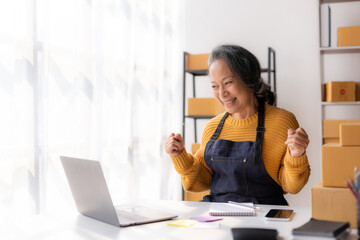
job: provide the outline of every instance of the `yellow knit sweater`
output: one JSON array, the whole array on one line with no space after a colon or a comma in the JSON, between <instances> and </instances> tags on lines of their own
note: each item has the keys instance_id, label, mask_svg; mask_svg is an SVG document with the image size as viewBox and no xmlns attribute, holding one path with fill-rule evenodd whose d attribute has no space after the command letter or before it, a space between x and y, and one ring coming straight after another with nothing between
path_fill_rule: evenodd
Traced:
<instances>
[{"instance_id":1,"label":"yellow knit sweater","mask_svg":"<svg viewBox=\"0 0 360 240\"><path fill-rule=\"evenodd\" d=\"M299 125L294 115L286 110L272 106L266 104L265 109L265 127L264 138L262 144L263 161L268 174L280 185L285 192L294 193L298 193L307 182L310 174L310 168L306 154L305 152L301 157L293 158L290 154L285 143L289 128L298 129ZM212 177L212 171L205 162L204 157L204 153L206 145L215 131L221 119L225 113L223 113L210 120L206 125L203 132L200 149L193 155L189 153L185 149L177 156L171 158L177 172L181 175L183 186L186 191L192 191L196 192L210 189ZM258 118L257 113L248 118L239 120L232 118L230 114L226 119L220 135L218 139L237 141L250 141L255 142L256 136L256 130Z\"/></svg>"}]
</instances>

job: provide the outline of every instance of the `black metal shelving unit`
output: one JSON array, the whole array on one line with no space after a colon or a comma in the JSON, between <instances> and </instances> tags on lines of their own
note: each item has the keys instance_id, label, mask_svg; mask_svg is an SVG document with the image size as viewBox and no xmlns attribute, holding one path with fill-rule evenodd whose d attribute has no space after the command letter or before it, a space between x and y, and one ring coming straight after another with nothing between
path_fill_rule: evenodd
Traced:
<instances>
[{"instance_id":1,"label":"black metal shelving unit","mask_svg":"<svg viewBox=\"0 0 360 240\"><path fill-rule=\"evenodd\" d=\"M183 72L183 120L182 125L183 123L182 135L185 142L185 132L186 122L185 124L186 118L193 119L194 123L194 142L197 142L197 119L210 119L216 116L189 116L185 114L186 107L186 98L187 100L186 91L186 87L187 75L191 75L192 77L193 98L196 98L196 87L195 83L196 81L196 77L200 76L204 76L208 75L208 70L186 70L186 65L187 67L186 61L188 53L184 51L183 67L184 65ZM268 46L268 61L267 68L260 69L262 73L267 73L267 82L271 87L276 97L276 54L275 50Z\"/></svg>"}]
</instances>

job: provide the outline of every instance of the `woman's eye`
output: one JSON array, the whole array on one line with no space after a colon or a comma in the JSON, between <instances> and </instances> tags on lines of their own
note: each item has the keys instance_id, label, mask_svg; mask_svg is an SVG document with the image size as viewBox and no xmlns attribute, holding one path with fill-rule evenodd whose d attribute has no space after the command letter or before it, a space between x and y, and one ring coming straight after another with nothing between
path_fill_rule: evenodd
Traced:
<instances>
[{"instance_id":1,"label":"woman's eye","mask_svg":"<svg viewBox=\"0 0 360 240\"><path fill-rule=\"evenodd\" d=\"M233 81L229 81L225 82L225 85L231 84L232 82Z\"/></svg>"},{"instance_id":2,"label":"woman's eye","mask_svg":"<svg viewBox=\"0 0 360 240\"><path fill-rule=\"evenodd\" d=\"M217 87L219 86L214 86L213 84L212 88L215 89L219 88Z\"/></svg>"}]
</instances>

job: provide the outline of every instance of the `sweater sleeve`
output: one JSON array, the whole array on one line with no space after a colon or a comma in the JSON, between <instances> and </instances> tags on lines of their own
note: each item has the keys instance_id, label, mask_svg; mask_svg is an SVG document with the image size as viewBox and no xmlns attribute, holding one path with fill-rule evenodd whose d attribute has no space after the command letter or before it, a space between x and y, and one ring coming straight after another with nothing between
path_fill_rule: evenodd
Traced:
<instances>
[{"instance_id":1,"label":"sweater sleeve","mask_svg":"<svg viewBox=\"0 0 360 240\"><path fill-rule=\"evenodd\" d=\"M171 157L173 163L176 171L180 174L183 186L186 191L198 192L203 191L210 189L211 181L213 172L207 165L204 158L204 154L206 145L209 140L214 132L217 125L220 120L219 116L218 116L207 123L204 129L199 150L193 155L187 152L185 148L179 155L175 157Z\"/></svg>"},{"instance_id":2,"label":"sweater sleeve","mask_svg":"<svg viewBox=\"0 0 360 240\"><path fill-rule=\"evenodd\" d=\"M181 175L182 185L183 183L184 190L189 191L196 192L208 190L210 186L212 176L211 175L212 171L206 165L204 159L204 149L200 148L195 155L188 153L185 148L179 155L175 157L171 157L173 163L176 171Z\"/></svg>"},{"instance_id":3,"label":"sweater sleeve","mask_svg":"<svg viewBox=\"0 0 360 240\"><path fill-rule=\"evenodd\" d=\"M290 154L288 149L284 157L283 164L280 169L279 175L279 179L281 183L283 190L290 193L295 194L299 192L304 186L307 182L310 174L310 168L306 154L305 152L301 157L293 158Z\"/></svg>"},{"instance_id":4,"label":"sweater sleeve","mask_svg":"<svg viewBox=\"0 0 360 240\"><path fill-rule=\"evenodd\" d=\"M303 155L298 157L292 157L288 148L286 146L286 151L281 162L280 167L279 173L278 178L279 176L279 181L284 191L290 193L295 194L299 192L304 187L308 180L310 175L310 167L307 156L305 151ZM292 123L288 128L298 129L299 125L294 115L291 115L293 119Z\"/></svg>"}]
</instances>

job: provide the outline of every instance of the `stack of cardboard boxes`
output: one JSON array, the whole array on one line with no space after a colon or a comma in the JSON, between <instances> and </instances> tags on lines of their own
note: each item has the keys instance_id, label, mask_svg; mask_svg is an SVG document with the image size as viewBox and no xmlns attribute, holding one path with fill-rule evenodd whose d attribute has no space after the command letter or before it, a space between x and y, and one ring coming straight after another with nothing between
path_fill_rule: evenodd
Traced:
<instances>
[{"instance_id":1,"label":"stack of cardboard boxes","mask_svg":"<svg viewBox=\"0 0 360 240\"><path fill-rule=\"evenodd\" d=\"M356 210L356 203L355 198L347 187L345 180L350 179L354 179L354 167L357 166L360 170L360 120L324 120L323 127L323 138L324 144L322 147L322 180L321 184L315 185L312 189L312 217L317 219L337 221L349 221L352 227L357 227Z\"/></svg>"}]
</instances>

